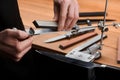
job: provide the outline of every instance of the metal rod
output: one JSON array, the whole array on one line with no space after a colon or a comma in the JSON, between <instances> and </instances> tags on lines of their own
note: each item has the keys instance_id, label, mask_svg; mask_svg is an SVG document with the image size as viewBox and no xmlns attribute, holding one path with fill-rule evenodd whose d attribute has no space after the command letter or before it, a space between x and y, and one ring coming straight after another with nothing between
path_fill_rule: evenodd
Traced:
<instances>
[{"instance_id":1,"label":"metal rod","mask_svg":"<svg viewBox=\"0 0 120 80\"><path fill-rule=\"evenodd\" d=\"M101 42L100 40L101 49L102 49L103 37L104 31L106 20L106 14L107 10L108 0L106 0L105 9L104 13L105 12L104 16L104 20L103 25L101 31Z\"/></svg>"}]
</instances>

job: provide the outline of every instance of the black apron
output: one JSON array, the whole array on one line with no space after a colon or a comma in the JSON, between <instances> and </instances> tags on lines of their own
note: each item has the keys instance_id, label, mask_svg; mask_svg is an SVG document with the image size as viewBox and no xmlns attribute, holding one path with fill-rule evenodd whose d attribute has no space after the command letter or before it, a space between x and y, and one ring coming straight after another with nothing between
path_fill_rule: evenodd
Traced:
<instances>
[{"instance_id":1,"label":"black apron","mask_svg":"<svg viewBox=\"0 0 120 80\"><path fill-rule=\"evenodd\" d=\"M21 19L20 16L18 5L17 0L0 0L0 30L4 30L2 29L17 27L19 29L24 30L24 27Z\"/></svg>"},{"instance_id":2,"label":"black apron","mask_svg":"<svg viewBox=\"0 0 120 80\"><path fill-rule=\"evenodd\" d=\"M29 77L27 76L31 77L30 76L32 77L35 70L34 67L35 66L34 63L34 54L33 56L34 50L32 49L20 60L22 61L16 62L15 62L9 59L9 60L4 58L4 59L0 57L0 79L2 79L2 76L4 80L9 79L14 79L18 80L18 78L20 79L24 79ZM16 27L17 29L24 30L24 26L21 19L19 11L19 9L18 5L17 0L0 0L0 31L4 30L4 29Z\"/></svg>"}]
</instances>

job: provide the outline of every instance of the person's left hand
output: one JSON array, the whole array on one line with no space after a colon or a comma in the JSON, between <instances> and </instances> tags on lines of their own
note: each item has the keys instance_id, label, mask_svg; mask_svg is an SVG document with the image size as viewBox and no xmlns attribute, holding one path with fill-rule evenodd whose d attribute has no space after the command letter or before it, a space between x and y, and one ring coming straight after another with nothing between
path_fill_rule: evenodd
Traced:
<instances>
[{"instance_id":1,"label":"person's left hand","mask_svg":"<svg viewBox=\"0 0 120 80\"><path fill-rule=\"evenodd\" d=\"M6 29L2 31L0 31L0 57L2 57L6 59L9 58L7 59L11 59L17 62L21 60L24 55L31 49L32 45L33 38L28 34L24 31L11 29Z\"/></svg>"},{"instance_id":2,"label":"person's left hand","mask_svg":"<svg viewBox=\"0 0 120 80\"><path fill-rule=\"evenodd\" d=\"M68 30L72 29L72 28L76 23L79 17L79 6L77 0L54 0L54 18L57 22L58 20L58 31L64 30Z\"/></svg>"}]
</instances>

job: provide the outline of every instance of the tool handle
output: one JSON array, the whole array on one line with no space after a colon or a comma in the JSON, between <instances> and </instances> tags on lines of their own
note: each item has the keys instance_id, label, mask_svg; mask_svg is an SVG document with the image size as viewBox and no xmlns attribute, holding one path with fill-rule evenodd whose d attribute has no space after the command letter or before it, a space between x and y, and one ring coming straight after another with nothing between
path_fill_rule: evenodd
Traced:
<instances>
[{"instance_id":1,"label":"tool handle","mask_svg":"<svg viewBox=\"0 0 120 80\"><path fill-rule=\"evenodd\" d=\"M60 46L58 46L62 49L64 49L69 47L79 42L94 36L98 34L95 32L90 32L85 34L84 34L74 38L71 38L70 40L63 42L65 43L60 44Z\"/></svg>"},{"instance_id":2,"label":"tool handle","mask_svg":"<svg viewBox=\"0 0 120 80\"><path fill-rule=\"evenodd\" d=\"M120 36L118 39L118 46L117 57L117 63L120 64Z\"/></svg>"},{"instance_id":3,"label":"tool handle","mask_svg":"<svg viewBox=\"0 0 120 80\"><path fill-rule=\"evenodd\" d=\"M79 17L91 17L100 16L104 16L105 12L80 12L79 15ZM106 15L108 15L107 13Z\"/></svg>"}]
</instances>

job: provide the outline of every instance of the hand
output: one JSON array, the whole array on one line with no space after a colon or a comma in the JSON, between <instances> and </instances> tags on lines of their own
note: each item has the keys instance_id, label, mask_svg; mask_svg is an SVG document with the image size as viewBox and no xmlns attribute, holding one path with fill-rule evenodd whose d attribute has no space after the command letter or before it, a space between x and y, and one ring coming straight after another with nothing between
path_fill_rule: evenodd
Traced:
<instances>
[{"instance_id":1,"label":"hand","mask_svg":"<svg viewBox=\"0 0 120 80\"><path fill-rule=\"evenodd\" d=\"M77 0L54 0L54 18L57 22L58 20L58 31L64 30L68 30L72 29L72 28L76 23L79 17L79 6Z\"/></svg>"},{"instance_id":2,"label":"hand","mask_svg":"<svg viewBox=\"0 0 120 80\"><path fill-rule=\"evenodd\" d=\"M13 59L15 61L20 61L21 58L31 49L32 43L32 37L28 37L30 36L25 32L20 30L7 29L0 32L0 54L1 56Z\"/></svg>"}]
</instances>

